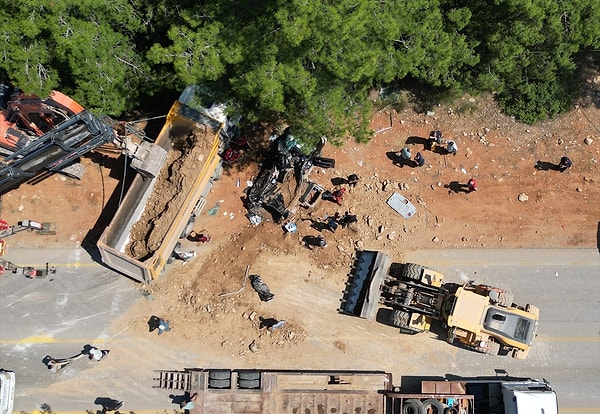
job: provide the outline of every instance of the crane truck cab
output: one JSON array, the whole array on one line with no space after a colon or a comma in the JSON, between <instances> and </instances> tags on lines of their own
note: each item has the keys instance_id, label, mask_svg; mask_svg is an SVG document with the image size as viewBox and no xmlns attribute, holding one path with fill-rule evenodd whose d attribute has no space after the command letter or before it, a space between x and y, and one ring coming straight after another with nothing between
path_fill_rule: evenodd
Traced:
<instances>
[{"instance_id":1,"label":"crane truck cab","mask_svg":"<svg viewBox=\"0 0 600 414\"><path fill-rule=\"evenodd\" d=\"M14 402L15 382L15 376L14 372L0 369L0 414L11 414L13 409Z\"/></svg>"}]
</instances>

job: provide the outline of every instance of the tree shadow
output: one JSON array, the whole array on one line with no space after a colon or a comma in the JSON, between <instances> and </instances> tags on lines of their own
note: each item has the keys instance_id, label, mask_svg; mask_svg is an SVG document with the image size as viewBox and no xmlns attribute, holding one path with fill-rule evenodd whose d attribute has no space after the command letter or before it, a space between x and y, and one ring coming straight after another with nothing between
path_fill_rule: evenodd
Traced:
<instances>
[{"instance_id":1,"label":"tree shadow","mask_svg":"<svg viewBox=\"0 0 600 414\"><path fill-rule=\"evenodd\" d=\"M534 166L535 169L538 170L546 171L550 170L555 171L560 171L560 167L556 164L550 162L538 160Z\"/></svg>"},{"instance_id":2,"label":"tree shadow","mask_svg":"<svg viewBox=\"0 0 600 414\"><path fill-rule=\"evenodd\" d=\"M449 193L453 192L456 193L462 192L467 193L469 193L468 186L467 184L463 184L458 182L459 181L453 181L448 184L443 186L449 189Z\"/></svg>"}]
</instances>

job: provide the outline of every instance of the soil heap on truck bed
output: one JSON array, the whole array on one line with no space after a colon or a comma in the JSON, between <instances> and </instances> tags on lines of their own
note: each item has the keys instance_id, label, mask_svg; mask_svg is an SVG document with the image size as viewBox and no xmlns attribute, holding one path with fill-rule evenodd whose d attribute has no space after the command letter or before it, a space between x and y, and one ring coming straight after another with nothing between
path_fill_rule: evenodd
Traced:
<instances>
[{"instance_id":1,"label":"soil heap on truck bed","mask_svg":"<svg viewBox=\"0 0 600 414\"><path fill-rule=\"evenodd\" d=\"M126 249L132 257L142 261L149 257L159 248L165 237L177 214L183 206L184 202L201 170L204 161L211 151L213 144L213 138L217 131L207 125L195 126L176 126L171 132L172 148L162 169L157 177L154 189L139 220L133 226L130 235L130 241Z\"/></svg>"}]
</instances>

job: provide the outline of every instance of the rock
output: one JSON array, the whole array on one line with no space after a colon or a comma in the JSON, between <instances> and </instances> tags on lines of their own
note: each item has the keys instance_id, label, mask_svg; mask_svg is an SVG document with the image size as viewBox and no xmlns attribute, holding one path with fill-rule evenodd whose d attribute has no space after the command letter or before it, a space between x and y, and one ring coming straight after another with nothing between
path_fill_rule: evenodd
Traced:
<instances>
[{"instance_id":1,"label":"rock","mask_svg":"<svg viewBox=\"0 0 600 414\"><path fill-rule=\"evenodd\" d=\"M575 189L577 190L575 191L579 192L583 192L583 189L580 187L579 187Z\"/></svg>"},{"instance_id":2,"label":"rock","mask_svg":"<svg viewBox=\"0 0 600 414\"><path fill-rule=\"evenodd\" d=\"M252 321L254 321L256 316L256 312L254 311L247 317Z\"/></svg>"},{"instance_id":3,"label":"rock","mask_svg":"<svg viewBox=\"0 0 600 414\"><path fill-rule=\"evenodd\" d=\"M249 350L253 353L254 353L258 352L258 348L255 340L254 340L250 343L249 348Z\"/></svg>"},{"instance_id":4,"label":"rock","mask_svg":"<svg viewBox=\"0 0 600 414\"><path fill-rule=\"evenodd\" d=\"M437 243L439 242L439 238L437 236L433 238L432 241L432 242Z\"/></svg>"},{"instance_id":5,"label":"rock","mask_svg":"<svg viewBox=\"0 0 600 414\"><path fill-rule=\"evenodd\" d=\"M564 140L562 139L558 139L557 142L558 145L562 145L564 142Z\"/></svg>"},{"instance_id":6,"label":"rock","mask_svg":"<svg viewBox=\"0 0 600 414\"><path fill-rule=\"evenodd\" d=\"M517 198L519 200L517 201L524 202L526 201L530 198L524 193L520 193Z\"/></svg>"},{"instance_id":7,"label":"rock","mask_svg":"<svg viewBox=\"0 0 600 414\"><path fill-rule=\"evenodd\" d=\"M395 232L392 232L387 235L388 240L394 240L396 237Z\"/></svg>"},{"instance_id":8,"label":"rock","mask_svg":"<svg viewBox=\"0 0 600 414\"><path fill-rule=\"evenodd\" d=\"M589 138L585 138L584 141L584 143L587 145L591 145L593 143L593 139L588 137Z\"/></svg>"}]
</instances>

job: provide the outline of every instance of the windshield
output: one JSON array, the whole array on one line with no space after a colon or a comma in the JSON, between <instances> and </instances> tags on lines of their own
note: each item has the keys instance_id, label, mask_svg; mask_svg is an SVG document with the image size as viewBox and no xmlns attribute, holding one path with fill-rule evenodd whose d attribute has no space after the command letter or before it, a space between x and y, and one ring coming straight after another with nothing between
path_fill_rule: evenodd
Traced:
<instances>
[{"instance_id":1,"label":"windshield","mask_svg":"<svg viewBox=\"0 0 600 414\"><path fill-rule=\"evenodd\" d=\"M492 307L488 309L484 324L485 329L502 335L510 339L515 340L524 344L530 344L532 338L535 325L535 321L521 316L509 313L502 309Z\"/></svg>"}]
</instances>

